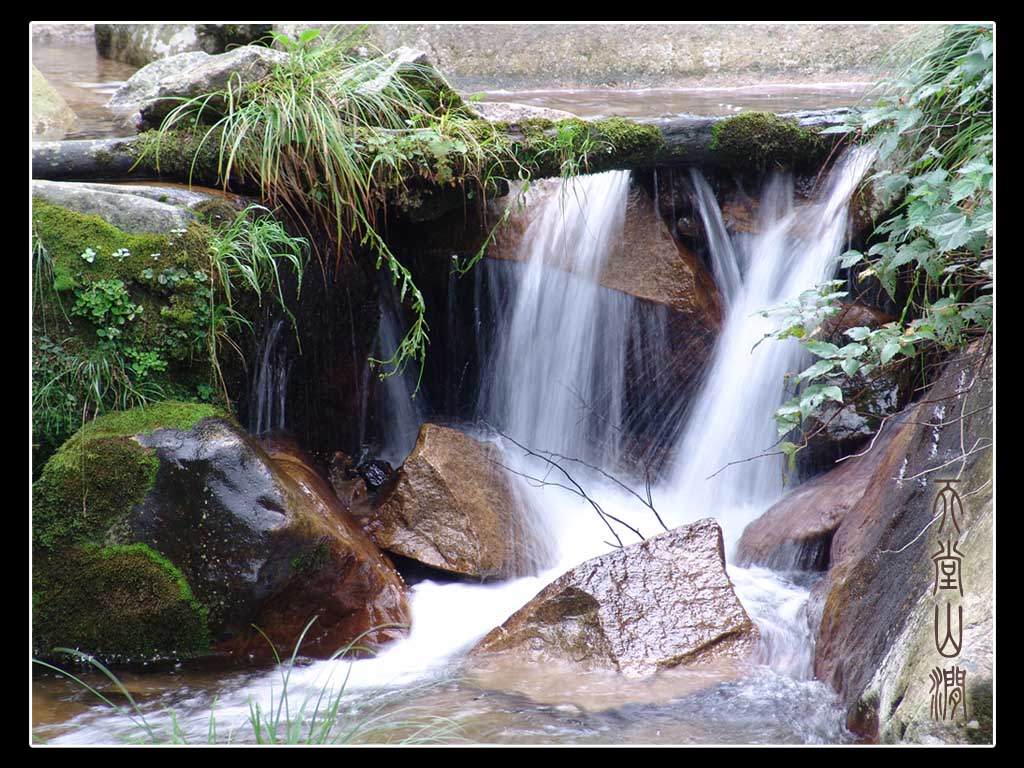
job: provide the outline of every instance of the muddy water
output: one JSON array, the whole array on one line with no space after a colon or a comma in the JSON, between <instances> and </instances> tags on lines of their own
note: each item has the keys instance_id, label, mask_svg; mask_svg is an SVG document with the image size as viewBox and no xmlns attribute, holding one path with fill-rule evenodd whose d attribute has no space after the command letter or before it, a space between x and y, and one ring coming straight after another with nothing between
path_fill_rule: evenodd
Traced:
<instances>
[{"instance_id":1,"label":"muddy water","mask_svg":"<svg viewBox=\"0 0 1024 768\"><path fill-rule=\"evenodd\" d=\"M723 88L709 88L618 90L613 89L488 91L482 93L484 101L503 101L568 111L589 119L613 116L632 117L663 117L685 114L708 116L730 115L746 110L766 111L779 113L849 106L856 104L872 84L860 82L846 83L808 83L757 85Z\"/></svg>"},{"instance_id":2,"label":"muddy water","mask_svg":"<svg viewBox=\"0 0 1024 768\"><path fill-rule=\"evenodd\" d=\"M113 92L137 70L135 66L102 58L97 55L94 44L90 41L75 40L62 45L35 43L32 50L32 61L78 116L64 139L85 139L127 136L135 133L134 128L115 117L105 106Z\"/></svg>"},{"instance_id":3,"label":"muddy water","mask_svg":"<svg viewBox=\"0 0 1024 768\"><path fill-rule=\"evenodd\" d=\"M868 82L808 83L757 85L722 88L651 89L629 90L606 89L548 90L491 90L481 92L486 101L502 101L565 110L586 118L596 118L616 115L627 117L659 117L685 113L710 116L734 114L744 110L783 112L854 105L869 88ZM73 40L63 45L35 43L31 59L79 117L65 138L77 139L125 136L135 133L133 128L106 109L105 104L115 90L138 69L132 65L101 58L90 41Z\"/></svg>"}]
</instances>

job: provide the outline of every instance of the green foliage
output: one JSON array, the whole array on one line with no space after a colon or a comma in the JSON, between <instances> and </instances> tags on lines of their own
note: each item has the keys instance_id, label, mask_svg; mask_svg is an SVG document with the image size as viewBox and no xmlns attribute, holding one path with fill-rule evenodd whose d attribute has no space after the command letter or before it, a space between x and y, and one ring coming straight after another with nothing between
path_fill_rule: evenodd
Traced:
<instances>
[{"instance_id":1,"label":"green foliage","mask_svg":"<svg viewBox=\"0 0 1024 768\"><path fill-rule=\"evenodd\" d=\"M306 258L306 240L291 237L266 209L255 205L241 212L232 211L231 220L217 230L198 224L163 235L132 235L99 219L35 199L33 207L33 431L40 459L44 459L79 426L99 413L133 408L171 397L210 400L217 384L223 402L229 402L220 364L225 346L238 350L237 337L252 328L246 317L268 292L288 313L282 284L284 268L293 271L300 287ZM61 296L70 293L74 297L67 313ZM91 251L92 260L80 258Z\"/></svg>"},{"instance_id":2,"label":"green foliage","mask_svg":"<svg viewBox=\"0 0 1024 768\"><path fill-rule=\"evenodd\" d=\"M834 281L777 310L785 316L778 338L797 337L819 360L795 378L809 387L776 412L780 435L792 430L831 398L815 381L840 371L847 377L866 376L931 350L954 351L992 329L993 252L992 247L993 136L992 111L992 28L968 25L949 27L936 45L909 63L898 77L881 84L877 104L827 133L849 133L875 150L881 169L866 181L880 196L879 204L886 209L903 197L893 213L876 227L867 252L852 250L841 255L840 267L857 269L858 280L877 279L892 299L903 305L899 320L878 328L858 327L844 331L850 342L840 347L814 339L823 319L837 310L836 302L845 295Z\"/></svg>"},{"instance_id":3,"label":"green foliage","mask_svg":"<svg viewBox=\"0 0 1024 768\"><path fill-rule=\"evenodd\" d=\"M143 306L133 302L122 280L99 280L90 284L88 288L76 290L76 300L71 310L72 314L88 318L96 327L97 336L112 342L121 335L121 327L143 312Z\"/></svg>"}]
</instances>

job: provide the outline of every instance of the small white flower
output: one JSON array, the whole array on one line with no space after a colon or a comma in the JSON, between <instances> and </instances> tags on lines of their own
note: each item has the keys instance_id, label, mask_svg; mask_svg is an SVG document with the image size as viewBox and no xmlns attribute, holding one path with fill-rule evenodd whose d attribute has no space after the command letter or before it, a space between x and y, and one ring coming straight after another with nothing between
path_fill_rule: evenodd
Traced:
<instances>
[{"instance_id":1,"label":"small white flower","mask_svg":"<svg viewBox=\"0 0 1024 768\"><path fill-rule=\"evenodd\" d=\"M94 263L97 253L90 247L84 252L80 255L83 260L90 264Z\"/></svg>"}]
</instances>

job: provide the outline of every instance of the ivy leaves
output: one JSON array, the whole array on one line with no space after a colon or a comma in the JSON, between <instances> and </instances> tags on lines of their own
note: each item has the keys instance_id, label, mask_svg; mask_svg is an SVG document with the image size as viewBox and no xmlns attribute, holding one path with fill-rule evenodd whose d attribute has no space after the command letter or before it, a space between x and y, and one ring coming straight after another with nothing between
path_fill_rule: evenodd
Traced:
<instances>
[{"instance_id":1,"label":"ivy leaves","mask_svg":"<svg viewBox=\"0 0 1024 768\"><path fill-rule=\"evenodd\" d=\"M788 434L831 403L843 403L843 395L836 381L871 375L917 355L926 343L951 351L964 346L974 334L991 331L994 257L992 251L993 136L992 131L992 30L988 27L962 25L948 28L939 42L905 69L901 76L887 83L875 106L824 132L853 135L875 148L880 169L866 180L882 210L894 211L873 232L866 251L848 250L840 256L838 266L853 270L858 282L875 278L901 310L900 319L875 328L856 327L845 330L846 345L835 344L817 339L823 320L838 311L840 281L831 281L775 311L785 316L775 338L797 338L818 360L790 380L803 389L775 412L780 435ZM787 441L780 448L792 459L801 446Z\"/></svg>"}]
</instances>

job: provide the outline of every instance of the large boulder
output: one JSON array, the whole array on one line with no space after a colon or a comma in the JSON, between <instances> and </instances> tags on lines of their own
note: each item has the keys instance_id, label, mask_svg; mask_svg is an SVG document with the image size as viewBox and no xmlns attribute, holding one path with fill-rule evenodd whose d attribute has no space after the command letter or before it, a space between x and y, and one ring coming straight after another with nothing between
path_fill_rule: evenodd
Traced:
<instances>
[{"instance_id":1,"label":"large boulder","mask_svg":"<svg viewBox=\"0 0 1024 768\"><path fill-rule=\"evenodd\" d=\"M33 643L36 654L49 657L56 646L76 647L109 661L194 657L221 651L243 657L268 656L271 650L252 627L255 622L280 650L291 650L307 621L318 618L303 644L302 652L325 657L375 627L390 624L360 641L378 645L395 636L409 618L401 579L351 520L347 520L326 485L301 460L277 451L273 460L254 440L210 406L167 402L141 409L110 414L87 424L50 459L33 488Z\"/></svg>"},{"instance_id":2,"label":"large boulder","mask_svg":"<svg viewBox=\"0 0 1024 768\"><path fill-rule=\"evenodd\" d=\"M478 579L508 578L533 574L547 553L525 521L513 486L501 467L501 454L495 446L481 442L455 429L425 423L420 430L416 445L399 471L392 491L375 506L354 504L352 511L379 548L441 570Z\"/></svg>"},{"instance_id":3,"label":"large boulder","mask_svg":"<svg viewBox=\"0 0 1024 768\"><path fill-rule=\"evenodd\" d=\"M584 670L607 670L638 678L666 668L699 664L722 658L747 658L756 646L757 630L737 598L726 571L721 529L713 519L705 519L589 560L555 580L504 623L484 637L470 654L511 653L531 663L563 662Z\"/></svg>"},{"instance_id":4,"label":"large boulder","mask_svg":"<svg viewBox=\"0 0 1024 768\"><path fill-rule=\"evenodd\" d=\"M203 51L186 51L169 57L156 60L138 70L122 85L113 93L106 106L111 109L123 113L137 112L143 103L156 97L160 82L166 78L180 75L210 58L210 54Z\"/></svg>"},{"instance_id":5,"label":"large boulder","mask_svg":"<svg viewBox=\"0 0 1024 768\"><path fill-rule=\"evenodd\" d=\"M251 201L246 198L214 189L167 184L113 184L82 182L57 182L37 179L32 181L32 196L77 213L96 216L123 231L134 234L165 234L185 228L199 217L215 225L227 223Z\"/></svg>"},{"instance_id":6,"label":"large boulder","mask_svg":"<svg viewBox=\"0 0 1024 768\"><path fill-rule=\"evenodd\" d=\"M991 740L992 673L991 638L993 560L991 539L985 540L992 499L992 374L990 349L978 343L950 362L922 400L891 420L896 433L884 450L875 452L875 472L863 497L848 511L836 531L831 546L832 568L813 590L808 612L817 624L815 675L837 689L848 709L848 725L855 731L884 740L959 742ZM949 536L963 558L964 645L956 659L943 658L935 648L933 611L950 593L935 592L936 552ZM966 717L932 722L929 710L929 670L954 666L966 671ZM936 479L954 478L965 509L956 533L947 521L940 537L933 506L941 484Z\"/></svg>"},{"instance_id":7,"label":"large boulder","mask_svg":"<svg viewBox=\"0 0 1024 768\"><path fill-rule=\"evenodd\" d=\"M34 65L30 65L31 79L31 129L33 139L56 140L62 138L77 118L65 100Z\"/></svg>"},{"instance_id":8,"label":"large boulder","mask_svg":"<svg viewBox=\"0 0 1024 768\"><path fill-rule=\"evenodd\" d=\"M126 194L118 185L108 185L32 180L32 193L34 197L80 213L98 216L110 224L126 232L134 234L165 234L177 229L184 229L196 217L185 208L148 198L130 191Z\"/></svg>"},{"instance_id":9,"label":"large boulder","mask_svg":"<svg viewBox=\"0 0 1024 768\"><path fill-rule=\"evenodd\" d=\"M951 361L923 399L890 418L881 433L854 459L790 494L745 531L739 546L742 560L775 564L830 567L813 589L807 612L816 636L814 674L838 691L851 729L872 740L957 743L991 741L993 568L991 531L992 427L991 355L978 343ZM940 537L933 506L940 487L936 479L954 478L966 512L951 540L962 555L964 645L955 660L944 659L935 648L933 610L948 593L935 593L936 553L951 527ZM931 719L930 672L954 665L966 671L967 716L945 721ZM824 546L828 552L799 559L800 552L820 552Z\"/></svg>"},{"instance_id":10,"label":"large boulder","mask_svg":"<svg viewBox=\"0 0 1024 768\"><path fill-rule=\"evenodd\" d=\"M162 78L152 90L149 99L140 110L140 129L158 128L169 112L182 104L186 100L227 89L229 81L233 90L266 77L276 66L288 61L287 53L259 46L247 45L206 59L187 69ZM210 110L215 111L226 106L224 100L212 99L206 104Z\"/></svg>"},{"instance_id":11,"label":"large boulder","mask_svg":"<svg viewBox=\"0 0 1024 768\"><path fill-rule=\"evenodd\" d=\"M878 437L867 455L849 458L830 472L798 486L745 528L737 545L737 563L744 566L753 564L766 566L778 570L825 571L829 566L832 537L847 513L860 502L874 480L877 471L876 452L884 451L897 430L887 428Z\"/></svg>"}]
</instances>

